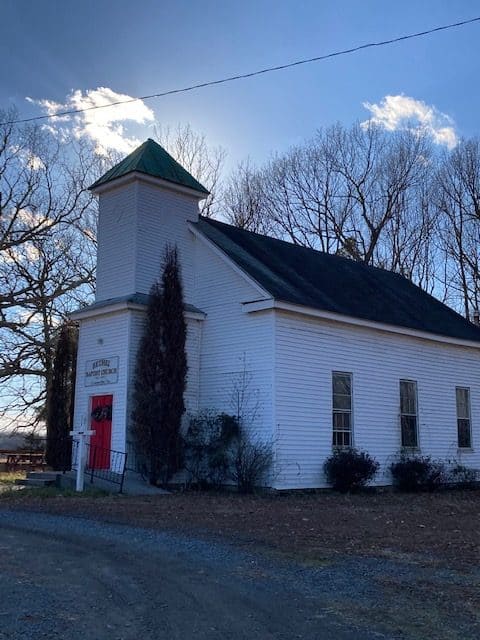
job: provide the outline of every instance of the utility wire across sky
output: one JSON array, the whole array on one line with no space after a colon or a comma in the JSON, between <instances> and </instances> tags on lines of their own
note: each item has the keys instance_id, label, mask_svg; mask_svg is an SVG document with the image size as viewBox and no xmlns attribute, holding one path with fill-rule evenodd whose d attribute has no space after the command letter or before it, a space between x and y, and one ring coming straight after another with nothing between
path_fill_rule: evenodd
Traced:
<instances>
[{"instance_id":1,"label":"utility wire across sky","mask_svg":"<svg viewBox=\"0 0 480 640\"><path fill-rule=\"evenodd\" d=\"M215 80L200 83L181 88L173 89L158 93L111 102L101 105L69 110L33 117L9 121L0 123L0 126L5 126L31 122L62 117L81 113L140 101L144 101L176 94L188 92L202 88L213 86L253 77L298 66L312 63L357 52L362 50L384 46L417 38L478 22L480 22L480 16L458 22L440 26L419 32L408 34L377 42L367 43L347 49L342 50L306 59L299 60L246 73L231 76Z\"/></svg>"}]
</instances>

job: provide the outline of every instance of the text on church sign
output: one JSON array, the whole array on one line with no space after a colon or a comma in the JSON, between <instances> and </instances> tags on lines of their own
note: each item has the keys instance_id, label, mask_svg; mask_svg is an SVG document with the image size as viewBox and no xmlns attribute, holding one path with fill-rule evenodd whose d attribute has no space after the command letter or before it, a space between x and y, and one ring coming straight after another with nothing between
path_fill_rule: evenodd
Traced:
<instances>
[{"instance_id":1,"label":"text on church sign","mask_svg":"<svg viewBox=\"0 0 480 640\"><path fill-rule=\"evenodd\" d=\"M85 386L112 384L116 383L118 380L119 358L120 357L116 356L115 357L95 359L86 361L85 380Z\"/></svg>"}]
</instances>

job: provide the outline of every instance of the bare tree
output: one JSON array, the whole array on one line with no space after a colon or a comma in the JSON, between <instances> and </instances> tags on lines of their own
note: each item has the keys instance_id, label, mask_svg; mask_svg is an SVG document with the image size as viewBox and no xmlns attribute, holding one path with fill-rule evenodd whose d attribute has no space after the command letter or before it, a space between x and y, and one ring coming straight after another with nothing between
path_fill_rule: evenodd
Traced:
<instances>
[{"instance_id":1,"label":"bare tree","mask_svg":"<svg viewBox=\"0 0 480 640\"><path fill-rule=\"evenodd\" d=\"M433 188L432 179L435 169L435 163L431 162L416 186L406 197L406 201L402 207L397 208L390 222L386 227L380 242L380 251L376 254L375 265L394 271L413 281L428 292L440 294L442 290L436 268L442 257L438 248L437 235L438 229L436 211L433 201Z\"/></svg>"},{"instance_id":2,"label":"bare tree","mask_svg":"<svg viewBox=\"0 0 480 640\"><path fill-rule=\"evenodd\" d=\"M262 176L252 165L249 159L239 164L224 186L223 201L224 206L222 213L232 225L257 233L268 233L271 229L271 224L265 213L265 206Z\"/></svg>"},{"instance_id":3,"label":"bare tree","mask_svg":"<svg viewBox=\"0 0 480 640\"><path fill-rule=\"evenodd\" d=\"M268 233L301 245L331 253L336 253L402 273L427 287L432 288L432 237L434 229L432 210L429 198L431 177L434 165L432 151L425 136L418 132L390 133L372 125L362 126L358 124L350 128L338 125L319 131L313 139L273 158L264 168L255 170L249 165L241 165L233 174L226 190L227 217L232 223L249 229Z\"/></svg>"},{"instance_id":4,"label":"bare tree","mask_svg":"<svg viewBox=\"0 0 480 640\"><path fill-rule=\"evenodd\" d=\"M360 259L369 264L382 264L387 258L382 246L382 240L388 228L391 233L396 226L392 223L401 216L405 220L409 217L412 204L415 208L416 191L421 185L430 154L430 150L425 137L417 133L405 132L390 133L371 124L363 126L356 124L349 131L338 125L328 134L331 141L328 151L331 155L335 173L342 179L341 197L348 202L348 230L354 238ZM397 242L397 253L401 246Z\"/></svg>"},{"instance_id":5,"label":"bare tree","mask_svg":"<svg viewBox=\"0 0 480 640\"><path fill-rule=\"evenodd\" d=\"M331 159L314 140L293 148L283 155L277 155L262 169L254 169L249 162L240 165L232 174L225 190L226 218L233 224L249 230L269 234L295 243L329 252L338 251L349 242L344 230L347 210L340 206L339 183L332 169Z\"/></svg>"},{"instance_id":6,"label":"bare tree","mask_svg":"<svg viewBox=\"0 0 480 640\"><path fill-rule=\"evenodd\" d=\"M349 199L345 197L343 181L335 165L335 158L331 148L334 129L319 133L316 138L299 147L294 148L283 157L275 157L263 177L265 194L267 199L267 214L281 234L292 242L331 253L344 252L348 254L352 251L351 235L347 223L349 219L351 204ZM270 180L276 186L272 191L269 187Z\"/></svg>"},{"instance_id":7,"label":"bare tree","mask_svg":"<svg viewBox=\"0 0 480 640\"><path fill-rule=\"evenodd\" d=\"M20 415L25 426L34 426L43 415L42 411L48 381L51 376L55 327L62 323L70 312L90 297L93 289L95 248L96 206L87 188L99 169L99 160L88 146L72 141L68 144L48 130L37 127L19 127L4 125L0 130L0 379L2 387L0 413L18 423ZM0 113L1 121L14 120L15 112Z\"/></svg>"},{"instance_id":8,"label":"bare tree","mask_svg":"<svg viewBox=\"0 0 480 640\"><path fill-rule=\"evenodd\" d=\"M195 133L189 124L179 125L174 129L167 127L156 127L156 136L160 144L166 148L171 155L201 183L209 190L210 196L200 203L201 214L208 217L214 215L219 209L221 198L221 183L222 173L226 157L226 151L220 147L212 147L208 145L205 135Z\"/></svg>"},{"instance_id":9,"label":"bare tree","mask_svg":"<svg viewBox=\"0 0 480 640\"><path fill-rule=\"evenodd\" d=\"M480 139L464 140L450 153L445 155L437 176L435 201L438 213L439 241L444 254L445 264L445 284L446 295L454 306L460 307L467 318L471 317L473 311L479 309L480 299Z\"/></svg>"},{"instance_id":10,"label":"bare tree","mask_svg":"<svg viewBox=\"0 0 480 640\"><path fill-rule=\"evenodd\" d=\"M68 133L41 126L17 126L8 124L0 127L0 381L2 389L0 416L4 425L14 424L31 428L43 420L46 390L52 374L54 337L57 327L65 322L70 312L92 300L95 276L97 204L87 187L118 158L97 156L93 148L83 141L65 137ZM173 155L213 192L203 206L203 214L210 215L216 204L225 151L208 147L205 137L196 135L188 125L173 132L167 130L160 136ZM0 112L0 122L10 122L16 119L16 111Z\"/></svg>"}]
</instances>

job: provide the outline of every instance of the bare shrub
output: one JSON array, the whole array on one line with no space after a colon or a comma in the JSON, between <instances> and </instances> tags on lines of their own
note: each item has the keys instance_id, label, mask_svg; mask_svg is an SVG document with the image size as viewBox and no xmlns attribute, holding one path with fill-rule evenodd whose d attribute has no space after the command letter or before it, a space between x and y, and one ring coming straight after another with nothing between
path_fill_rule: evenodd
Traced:
<instances>
[{"instance_id":1,"label":"bare shrub","mask_svg":"<svg viewBox=\"0 0 480 640\"><path fill-rule=\"evenodd\" d=\"M238 422L236 418L225 413L217 413L211 410L205 410L191 417L186 431L183 437L184 449L184 465L190 476L190 481L202 488L219 488L226 483L230 475L231 453L233 441L239 436Z\"/></svg>"},{"instance_id":2,"label":"bare shrub","mask_svg":"<svg viewBox=\"0 0 480 640\"><path fill-rule=\"evenodd\" d=\"M449 476L449 481L454 484L455 487L461 489L472 489L478 486L477 478L477 474L475 470L458 463L450 469Z\"/></svg>"},{"instance_id":3,"label":"bare shrub","mask_svg":"<svg viewBox=\"0 0 480 640\"><path fill-rule=\"evenodd\" d=\"M253 493L257 487L261 486L271 468L273 461L273 447L271 442L261 440L257 437L249 434L242 430L233 450L232 468L231 475L240 493Z\"/></svg>"}]
</instances>

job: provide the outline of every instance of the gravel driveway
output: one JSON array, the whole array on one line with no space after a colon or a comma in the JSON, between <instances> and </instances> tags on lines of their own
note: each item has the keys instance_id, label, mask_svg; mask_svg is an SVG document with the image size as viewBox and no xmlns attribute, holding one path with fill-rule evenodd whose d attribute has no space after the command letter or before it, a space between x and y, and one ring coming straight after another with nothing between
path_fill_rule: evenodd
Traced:
<instances>
[{"instance_id":1,"label":"gravel driveway","mask_svg":"<svg viewBox=\"0 0 480 640\"><path fill-rule=\"evenodd\" d=\"M295 638L349 640L391 637L343 623L335 609L335 589L362 589L368 585L358 583L346 567L343 577L336 571L335 577L328 569L313 571L244 553L228 546L181 536L69 517L4 510L0 513L0 638L11 640L38 638L79 640L200 639L291 639ZM378 594L365 594L374 601Z\"/></svg>"}]
</instances>

